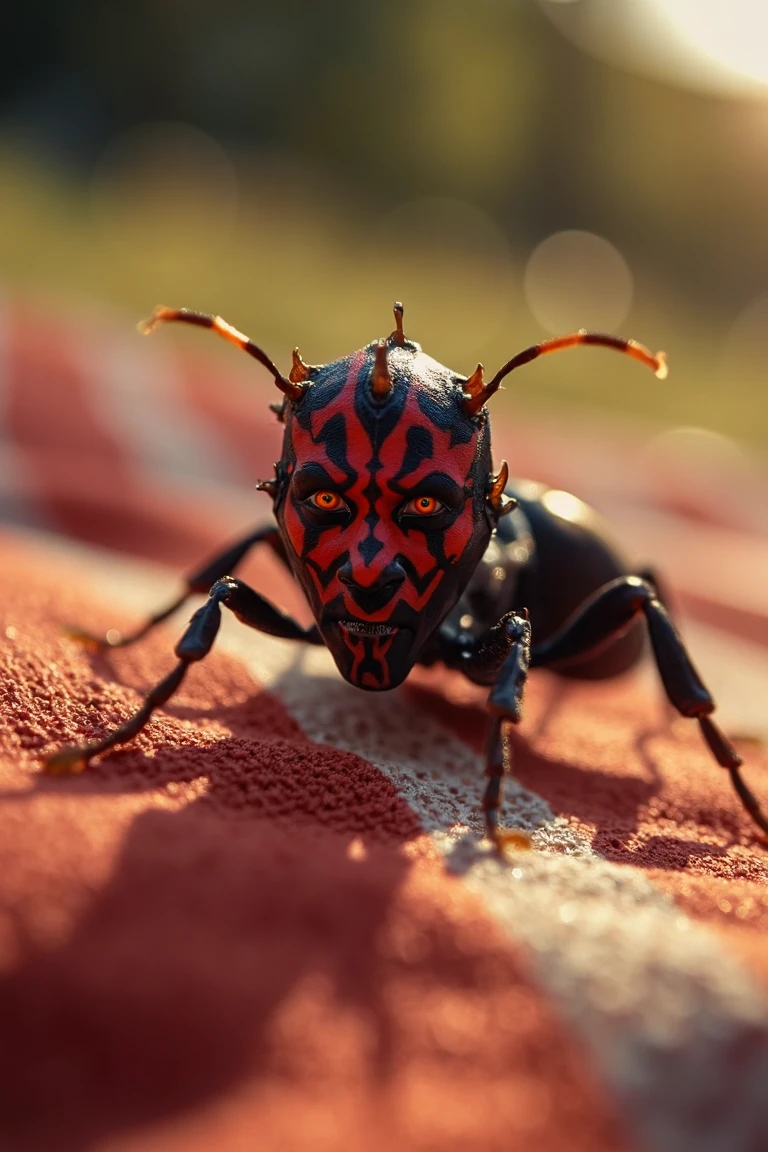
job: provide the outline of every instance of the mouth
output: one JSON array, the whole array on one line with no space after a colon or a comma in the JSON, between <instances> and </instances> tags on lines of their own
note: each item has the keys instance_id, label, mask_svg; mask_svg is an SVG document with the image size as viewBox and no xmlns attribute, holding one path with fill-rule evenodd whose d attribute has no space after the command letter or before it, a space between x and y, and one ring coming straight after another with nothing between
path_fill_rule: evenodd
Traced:
<instances>
[{"instance_id":1,"label":"mouth","mask_svg":"<svg viewBox=\"0 0 768 1152\"><path fill-rule=\"evenodd\" d=\"M340 627L352 634L362 636L375 637L392 635L400 631L399 627L387 624L373 623L364 622L350 619L344 619L337 622Z\"/></svg>"}]
</instances>

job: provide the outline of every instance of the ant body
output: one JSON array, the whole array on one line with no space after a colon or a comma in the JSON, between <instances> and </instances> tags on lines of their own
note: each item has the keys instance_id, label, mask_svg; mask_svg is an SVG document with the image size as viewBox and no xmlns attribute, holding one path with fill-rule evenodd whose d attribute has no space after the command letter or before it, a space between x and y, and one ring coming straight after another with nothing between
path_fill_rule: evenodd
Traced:
<instances>
[{"instance_id":1,"label":"ant body","mask_svg":"<svg viewBox=\"0 0 768 1152\"><path fill-rule=\"evenodd\" d=\"M161 323L176 321L208 328L252 355L269 371L284 397L274 408L286 431L274 478L257 485L273 498L276 523L256 530L188 577L183 595L129 636L100 639L80 631L72 634L84 643L101 648L123 646L139 639L196 593L209 596L192 617L175 650L178 662L173 671L149 692L137 714L99 741L59 750L44 759L49 773L81 771L91 758L132 739L178 688L191 664L205 658L215 641L224 604L246 625L278 637L327 647L346 681L370 692L395 688L415 666L441 663L490 688L484 811L487 835L497 848L525 839L499 828L498 814L506 754L502 725L520 721L528 667L547 667L571 677L595 679L619 674L637 663L644 645L643 621L667 696L680 714L695 719L714 758L727 770L744 806L764 833L768 822L740 774L741 759L713 721L714 702L695 670L649 574L632 574L607 540L596 515L578 500L559 510L543 486L509 480L507 463L492 469L488 402L508 373L542 354L588 343L613 348L666 375L666 361L635 342L583 331L537 344L512 358L486 383L481 364L468 379L435 362L403 334L402 305L394 305L396 327L392 334L324 367L306 365L296 349L288 378L258 346L218 317L160 306L141 328L147 334ZM303 589L316 623L305 629L232 574L247 552L258 544L270 546Z\"/></svg>"}]
</instances>

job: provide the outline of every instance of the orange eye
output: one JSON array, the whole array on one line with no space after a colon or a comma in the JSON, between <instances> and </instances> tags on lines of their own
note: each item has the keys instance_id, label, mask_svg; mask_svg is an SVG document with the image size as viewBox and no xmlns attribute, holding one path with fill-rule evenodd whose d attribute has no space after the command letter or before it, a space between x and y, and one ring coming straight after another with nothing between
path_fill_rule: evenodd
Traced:
<instances>
[{"instance_id":1,"label":"orange eye","mask_svg":"<svg viewBox=\"0 0 768 1152\"><path fill-rule=\"evenodd\" d=\"M441 502L435 498L430 496L421 496L413 499L407 504L403 510L404 514L413 514L423 516L433 515L444 507Z\"/></svg>"},{"instance_id":2,"label":"orange eye","mask_svg":"<svg viewBox=\"0 0 768 1152\"><path fill-rule=\"evenodd\" d=\"M315 493L309 498L309 502L317 508L324 511L333 511L337 510L345 503L337 493L330 491L324 490Z\"/></svg>"}]
</instances>

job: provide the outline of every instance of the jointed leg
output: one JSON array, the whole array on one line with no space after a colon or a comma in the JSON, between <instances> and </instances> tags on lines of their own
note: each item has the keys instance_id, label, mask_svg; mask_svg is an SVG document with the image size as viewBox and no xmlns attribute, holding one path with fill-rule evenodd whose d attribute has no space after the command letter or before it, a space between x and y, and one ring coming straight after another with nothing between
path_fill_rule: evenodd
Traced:
<instances>
[{"instance_id":1,"label":"jointed leg","mask_svg":"<svg viewBox=\"0 0 768 1152\"><path fill-rule=\"evenodd\" d=\"M487 836L497 849L502 850L505 846L530 847L529 835L518 831L504 831L500 829L498 817L502 794L503 777L508 767L506 761L511 754L504 738L503 726L505 722L519 723L522 717L522 702L530 656L530 626L526 618L511 616L504 621L509 638L512 642L510 650L499 672L489 697L488 705L490 713L486 745L486 769L487 783L483 799L483 807Z\"/></svg>"},{"instance_id":2,"label":"jointed leg","mask_svg":"<svg viewBox=\"0 0 768 1152\"><path fill-rule=\"evenodd\" d=\"M654 587L640 577L621 577L600 590L550 639L532 647L531 665L556 667L571 660L588 656L619 635L642 613L645 617L657 666L668 698L680 714L698 721L704 740L717 762L728 770L735 788L743 804L761 830L768 833L768 821L755 798L740 775L741 758L711 717L715 707L714 701L698 675L674 626Z\"/></svg>"},{"instance_id":3,"label":"jointed leg","mask_svg":"<svg viewBox=\"0 0 768 1152\"><path fill-rule=\"evenodd\" d=\"M58 774L82 771L93 757L134 738L145 726L156 709L166 703L180 686L190 665L204 658L211 650L220 626L222 604L231 609L240 621L270 635L313 643L322 643L316 628L305 629L290 617L281 612L247 585L230 577L216 581L211 590L207 602L195 612L175 649L179 661L175 669L148 693L141 708L127 721L101 740L79 746L66 747L44 758L44 767L49 773Z\"/></svg>"},{"instance_id":4,"label":"jointed leg","mask_svg":"<svg viewBox=\"0 0 768 1152\"><path fill-rule=\"evenodd\" d=\"M284 560L278 532L274 524L261 528L229 546L185 578L185 591L170 604L152 615L134 631L124 635L112 629L105 636L99 637L79 628L67 626L65 630L68 636L87 647L97 651L128 646L147 635L153 628L173 615L192 595L199 594L205 595L215 582L232 573L242 561L251 548L260 543L267 543L279 557Z\"/></svg>"}]
</instances>

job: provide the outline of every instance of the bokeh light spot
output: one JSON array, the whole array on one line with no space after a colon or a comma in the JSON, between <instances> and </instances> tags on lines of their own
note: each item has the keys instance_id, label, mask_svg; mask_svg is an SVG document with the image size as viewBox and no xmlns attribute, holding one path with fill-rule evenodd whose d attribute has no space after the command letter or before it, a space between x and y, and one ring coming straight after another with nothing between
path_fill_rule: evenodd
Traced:
<instances>
[{"instance_id":1,"label":"bokeh light spot","mask_svg":"<svg viewBox=\"0 0 768 1152\"><path fill-rule=\"evenodd\" d=\"M617 249L602 237L585 231L569 230L553 234L538 245L530 257L525 271L524 286L526 300L531 311L541 326L553 334L581 328L613 332L623 323L631 307L633 296L633 277L628 265Z\"/></svg>"},{"instance_id":2,"label":"bokeh light spot","mask_svg":"<svg viewBox=\"0 0 768 1152\"><path fill-rule=\"evenodd\" d=\"M551 489L545 492L542 497L542 502L548 511L561 518L576 524L589 521L589 509L585 503L570 493L561 490Z\"/></svg>"}]
</instances>

